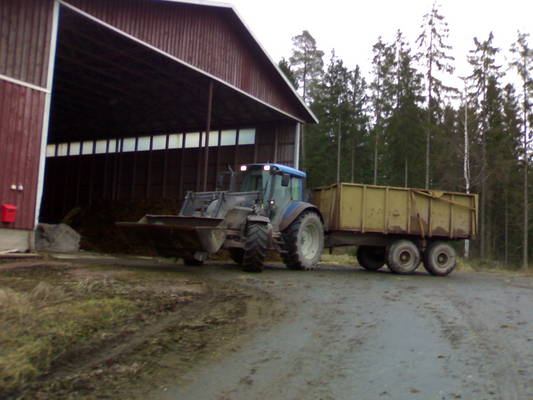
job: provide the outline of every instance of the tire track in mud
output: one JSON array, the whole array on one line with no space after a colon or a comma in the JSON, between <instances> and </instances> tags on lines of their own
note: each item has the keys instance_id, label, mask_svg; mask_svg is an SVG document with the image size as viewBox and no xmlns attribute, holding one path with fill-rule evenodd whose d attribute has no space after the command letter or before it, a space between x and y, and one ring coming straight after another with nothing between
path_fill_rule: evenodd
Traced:
<instances>
[{"instance_id":1,"label":"tire track in mud","mask_svg":"<svg viewBox=\"0 0 533 400\"><path fill-rule=\"evenodd\" d=\"M439 322L442 335L461 356L461 360L465 366L478 375L475 379L472 375L457 375L451 370L452 376L461 380L468 385L482 386L482 389L473 389L485 393L490 397L480 397L495 400L520 400L532 397L532 389L517 376L524 363L523 356L519 355L511 346L507 345L507 338L499 332L494 313L487 313L487 304L479 297L470 300L460 291L452 285L446 284L440 287L440 293L427 296L423 307ZM492 321L492 328L486 321ZM433 299L429 304L426 299Z\"/></svg>"}]
</instances>

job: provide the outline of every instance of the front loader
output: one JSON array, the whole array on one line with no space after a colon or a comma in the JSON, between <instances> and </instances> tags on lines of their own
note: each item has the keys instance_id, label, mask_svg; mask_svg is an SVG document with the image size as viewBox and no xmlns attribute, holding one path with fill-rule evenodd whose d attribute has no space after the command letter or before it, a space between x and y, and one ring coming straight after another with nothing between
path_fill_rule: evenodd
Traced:
<instances>
[{"instance_id":1,"label":"front loader","mask_svg":"<svg viewBox=\"0 0 533 400\"><path fill-rule=\"evenodd\" d=\"M308 269L318 262L324 246L324 232L322 216L315 206L304 201L304 190L306 174L300 171L280 164L265 163L242 165L237 173L231 172L230 191L196 192L188 192L178 215L147 215L137 222L121 222L117 223L131 241L155 248L160 255L182 257L187 265L200 265L211 255L223 248L229 250L234 261L242 265L244 271L261 272L268 249L278 251L287 267L291 269ZM237 174L241 183L238 190L234 190Z\"/></svg>"}]
</instances>

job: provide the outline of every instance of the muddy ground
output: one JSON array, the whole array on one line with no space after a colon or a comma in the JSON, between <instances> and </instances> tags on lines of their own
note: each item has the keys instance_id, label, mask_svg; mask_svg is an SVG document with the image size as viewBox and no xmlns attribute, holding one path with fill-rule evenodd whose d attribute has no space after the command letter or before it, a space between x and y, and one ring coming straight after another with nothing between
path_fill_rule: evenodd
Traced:
<instances>
[{"instance_id":1,"label":"muddy ground","mask_svg":"<svg viewBox=\"0 0 533 400\"><path fill-rule=\"evenodd\" d=\"M130 329L111 339L93 343L87 351L58 362L25 393L26 398L79 398L214 399L226 400L255 399L418 399L533 400L533 278L529 275L502 273L456 272L445 278L432 277L422 272L409 276L397 276L386 271L373 273L344 265L322 265L315 271L290 271L273 262L262 274L245 274L230 262L212 262L202 267L187 267L153 259L104 259L85 257L81 260L62 259L59 263L69 278L106 276L137 288L142 281L143 299L160 296L160 304L169 304L166 296L174 286L179 296L187 296L189 301L161 310L149 305Z\"/></svg>"},{"instance_id":2,"label":"muddy ground","mask_svg":"<svg viewBox=\"0 0 533 400\"><path fill-rule=\"evenodd\" d=\"M137 257L118 258L87 255L81 257L65 255L41 260L0 260L0 399L146 399L154 389L161 389L192 369L217 360L229 352L236 351L256 328L277 320L284 311L273 305L270 295L266 292L197 275L195 270L177 264L172 260Z\"/></svg>"}]
</instances>

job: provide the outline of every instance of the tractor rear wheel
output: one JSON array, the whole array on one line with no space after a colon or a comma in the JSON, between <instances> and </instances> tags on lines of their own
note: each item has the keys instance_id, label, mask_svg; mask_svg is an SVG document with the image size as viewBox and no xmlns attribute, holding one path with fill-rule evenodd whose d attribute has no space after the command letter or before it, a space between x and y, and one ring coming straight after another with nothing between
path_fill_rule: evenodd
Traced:
<instances>
[{"instance_id":1,"label":"tractor rear wheel","mask_svg":"<svg viewBox=\"0 0 533 400\"><path fill-rule=\"evenodd\" d=\"M386 252L384 247L368 246L359 246L356 254L357 260L360 266L367 270L374 271L379 270L385 263L385 256Z\"/></svg>"},{"instance_id":2,"label":"tractor rear wheel","mask_svg":"<svg viewBox=\"0 0 533 400\"><path fill-rule=\"evenodd\" d=\"M305 212L298 217L283 233L283 248L282 257L285 264L289 269L298 270L305 270L310 268L317 264L323 251L324 241L324 234L322 221L316 212Z\"/></svg>"},{"instance_id":3,"label":"tractor rear wheel","mask_svg":"<svg viewBox=\"0 0 533 400\"><path fill-rule=\"evenodd\" d=\"M263 268L263 265L266 255L268 243L268 228L266 224L254 223L250 223L247 227L247 235L242 260L242 264L244 271L251 272L262 272Z\"/></svg>"},{"instance_id":4,"label":"tractor rear wheel","mask_svg":"<svg viewBox=\"0 0 533 400\"><path fill-rule=\"evenodd\" d=\"M420 252L417 246L411 240L397 240L388 246L386 258L389 269L393 272L399 274L409 274L415 271L419 266L421 259Z\"/></svg>"},{"instance_id":5,"label":"tractor rear wheel","mask_svg":"<svg viewBox=\"0 0 533 400\"><path fill-rule=\"evenodd\" d=\"M431 275L440 276L446 276L452 272L456 265L456 252L454 248L447 243L443 242L434 242L429 245L424 254L424 267Z\"/></svg>"}]
</instances>

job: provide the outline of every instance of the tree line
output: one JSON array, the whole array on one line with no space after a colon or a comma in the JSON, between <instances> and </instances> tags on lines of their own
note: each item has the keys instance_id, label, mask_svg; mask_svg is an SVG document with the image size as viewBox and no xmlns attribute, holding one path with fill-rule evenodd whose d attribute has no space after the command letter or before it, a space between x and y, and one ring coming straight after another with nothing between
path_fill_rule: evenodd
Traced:
<instances>
[{"instance_id":1,"label":"tree line","mask_svg":"<svg viewBox=\"0 0 533 400\"><path fill-rule=\"evenodd\" d=\"M532 251L527 240L531 232L531 196L532 144L533 50L529 47L528 34L517 32L517 39L505 53L509 65L497 65L497 56L505 51L495 47L493 33L484 39L474 38L472 48L466 56L471 67L471 74L462 78L463 87L453 87L447 84L454 73L454 60L448 40L449 33L448 24L435 3L424 17L418 38L411 45L400 30L390 43L380 37L372 47L372 71L370 77L364 77L358 65L352 70L332 51L328 61L324 64L324 52L319 49L312 35L306 30L293 38L293 51L290 57L279 62L280 68L320 120L319 124L305 126L301 136L301 168L308 172L310 187L326 185L339 181L472 192L480 195L479 214L480 237L471 248L473 256L527 267ZM503 83L510 72L519 76L518 84Z\"/></svg>"}]
</instances>

